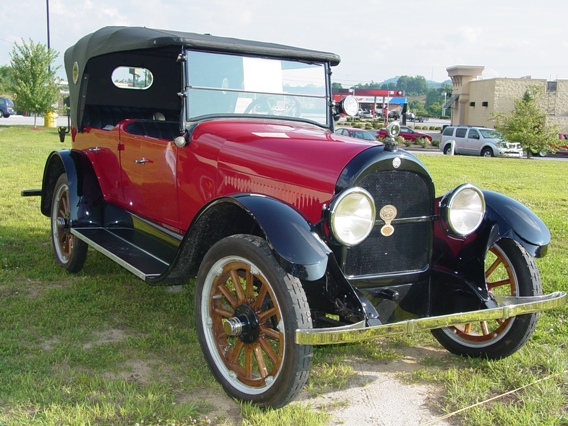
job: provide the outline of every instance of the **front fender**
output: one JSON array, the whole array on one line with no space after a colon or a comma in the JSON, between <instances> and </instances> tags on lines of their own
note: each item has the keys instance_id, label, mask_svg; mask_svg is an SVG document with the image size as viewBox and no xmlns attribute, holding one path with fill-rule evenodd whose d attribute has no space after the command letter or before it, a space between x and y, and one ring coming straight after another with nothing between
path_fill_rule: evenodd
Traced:
<instances>
[{"instance_id":1,"label":"front fender","mask_svg":"<svg viewBox=\"0 0 568 426\"><path fill-rule=\"evenodd\" d=\"M176 257L166 272L158 278L147 280L151 284L160 284L168 282L185 282L187 278L196 274L201 263L208 250L218 241L231 235L240 234L253 234L265 238L278 262L286 272L300 279L314 281L323 277L327 268L328 256L332 251L322 242L310 223L291 207L275 199L266 196L249 194L239 194L215 199L202 208L191 224L178 250Z\"/></svg>"},{"instance_id":2,"label":"front fender","mask_svg":"<svg viewBox=\"0 0 568 426\"><path fill-rule=\"evenodd\" d=\"M433 270L456 274L459 279L463 281L464 288L480 289L482 293L481 298L485 298L487 292L485 278L485 258L489 249L493 246L495 242L503 238L509 238L515 240L525 248L529 254L535 257L541 257L545 255L550 241L550 232L544 223L528 208L510 197L491 191L483 191L486 204L486 211L482 222L477 231L465 238L456 238L445 233L441 226L435 226L435 232L433 258ZM432 275L435 282L438 275Z\"/></svg>"},{"instance_id":3,"label":"front fender","mask_svg":"<svg viewBox=\"0 0 568 426\"><path fill-rule=\"evenodd\" d=\"M497 228L497 232L492 233L491 239L488 243L488 248L493 244L495 239L504 238L504 237L513 239L517 241L534 257L542 257L546 255L547 249L551 239L550 233L547 227L538 216L525 206L519 202L502 194L490 191L483 191L486 202L486 212L484 221L492 223Z\"/></svg>"},{"instance_id":4,"label":"front fender","mask_svg":"<svg viewBox=\"0 0 568 426\"><path fill-rule=\"evenodd\" d=\"M235 201L243 207L256 221L265 235L266 239L274 254L285 271L298 278L313 281L321 278L326 272L328 257L331 251L320 238L310 223L293 208L273 198L255 195L241 195L235 197Z\"/></svg>"}]
</instances>

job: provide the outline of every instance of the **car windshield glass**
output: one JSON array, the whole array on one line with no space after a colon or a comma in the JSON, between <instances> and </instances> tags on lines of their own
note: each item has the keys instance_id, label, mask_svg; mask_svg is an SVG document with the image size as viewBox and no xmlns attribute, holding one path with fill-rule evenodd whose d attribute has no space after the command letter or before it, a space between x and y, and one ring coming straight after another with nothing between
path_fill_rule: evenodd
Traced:
<instances>
[{"instance_id":1,"label":"car windshield glass","mask_svg":"<svg viewBox=\"0 0 568 426\"><path fill-rule=\"evenodd\" d=\"M187 119L213 114L251 114L294 117L308 119L323 124L327 123L326 96L326 75L324 65L274 59L258 58L190 51L187 55L188 82L187 111Z\"/></svg>"},{"instance_id":2,"label":"car windshield glass","mask_svg":"<svg viewBox=\"0 0 568 426\"><path fill-rule=\"evenodd\" d=\"M9 107L13 107L14 105L12 100L8 98L6 98L6 102Z\"/></svg>"},{"instance_id":3,"label":"car windshield glass","mask_svg":"<svg viewBox=\"0 0 568 426\"><path fill-rule=\"evenodd\" d=\"M480 132L483 137L483 138L492 139L499 139L503 136L497 131L492 129L479 129Z\"/></svg>"}]
</instances>

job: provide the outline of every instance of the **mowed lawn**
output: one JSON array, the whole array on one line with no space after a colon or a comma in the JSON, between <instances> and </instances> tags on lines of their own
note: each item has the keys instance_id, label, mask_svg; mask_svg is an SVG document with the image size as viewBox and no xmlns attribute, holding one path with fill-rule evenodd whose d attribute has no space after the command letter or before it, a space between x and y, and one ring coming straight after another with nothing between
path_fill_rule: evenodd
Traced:
<instances>
[{"instance_id":1,"label":"mowed lawn","mask_svg":"<svg viewBox=\"0 0 568 426\"><path fill-rule=\"evenodd\" d=\"M0 425L188 425L192 424L245 425L319 425L330 424L330 413L312 408L308 401L278 410L262 411L230 401L208 371L200 350L193 323L192 286L150 287L92 249L83 270L75 275L66 274L55 262L49 238L49 219L39 213L39 197L20 197L21 189L40 188L44 163L50 151L70 148L70 138L60 144L56 129L0 125ZM457 413L450 420L462 425L568 425L568 320L566 308L542 313L536 332L526 346L513 356L501 361L471 360L450 355L416 360L421 368L400 377L409 382L432 382L441 386L441 393L433 396L433 405L439 413ZM428 155L418 155L432 174L439 195L464 182L511 196L531 208L549 227L553 238L546 257L537 260L545 292L568 291L568 162ZM360 344L316 348L313 366L307 389L311 396L345 387L357 372L349 368L349 359L377 360L377 366L396 358L405 347L416 345L441 348L427 332L413 337L398 336ZM218 410L219 401L236 406L236 418Z\"/></svg>"}]
</instances>

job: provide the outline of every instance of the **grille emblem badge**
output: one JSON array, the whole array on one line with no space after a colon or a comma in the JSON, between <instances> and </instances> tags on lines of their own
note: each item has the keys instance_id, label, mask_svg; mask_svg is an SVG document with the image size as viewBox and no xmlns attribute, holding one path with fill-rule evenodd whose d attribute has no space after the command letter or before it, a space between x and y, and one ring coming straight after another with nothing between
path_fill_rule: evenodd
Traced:
<instances>
[{"instance_id":1,"label":"grille emblem badge","mask_svg":"<svg viewBox=\"0 0 568 426\"><path fill-rule=\"evenodd\" d=\"M392 220L396 217L397 213L397 208L392 205L384 205L381 209L379 213L380 219L384 220L385 224L381 229L381 234L386 237L391 236L394 232L394 228L391 224Z\"/></svg>"},{"instance_id":2,"label":"grille emblem badge","mask_svg":"<svg viewBox=\"0 0 568 426\"><path fill-rule=\"evenodd\" d=\"M395 157L393 160L393 164L392 162L394 168L397 169L400 167L401 163L401 159L399 157Z\"/></svg>"}]
</instances>

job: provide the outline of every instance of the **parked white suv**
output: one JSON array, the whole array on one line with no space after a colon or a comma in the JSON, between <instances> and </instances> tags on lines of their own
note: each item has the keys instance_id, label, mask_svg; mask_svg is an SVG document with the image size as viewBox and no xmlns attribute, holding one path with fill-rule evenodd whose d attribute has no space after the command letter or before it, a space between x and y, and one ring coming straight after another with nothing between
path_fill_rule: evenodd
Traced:
<instances>
[{"instance_id":1,"label":"parked white suv","mask_svg":"<svg viewBox=\"0 0 568 426\"><path fill-rule=\"evenodd\" d=\"M451 141L454 141L454 154L473 155L491 157L495 156L506 157L523 157L523 151L519 143L505 141L500 133L494 129L482 127L464 126L448 126L443 130L441 140L439 147L447 155L451 149Z\"/></svg>"}]
</instances>

